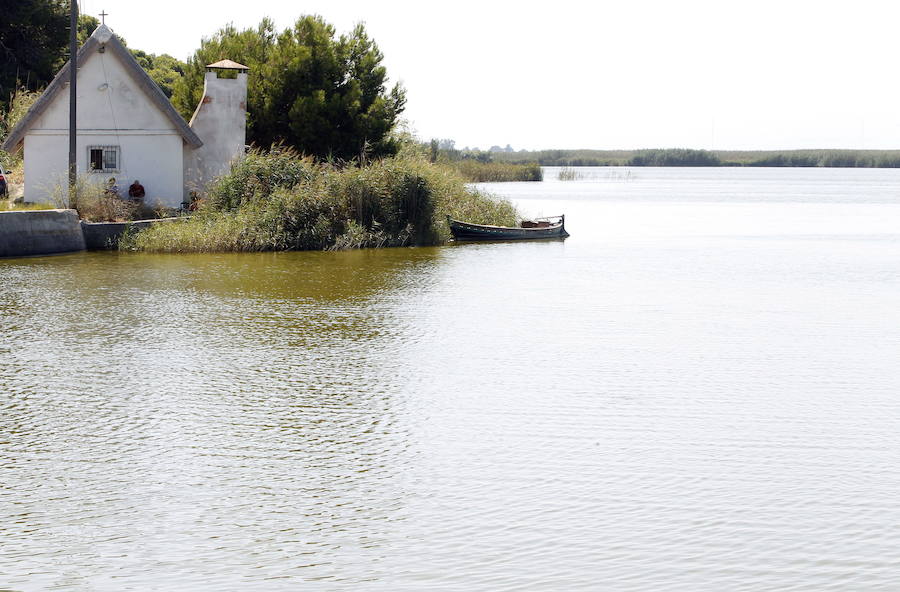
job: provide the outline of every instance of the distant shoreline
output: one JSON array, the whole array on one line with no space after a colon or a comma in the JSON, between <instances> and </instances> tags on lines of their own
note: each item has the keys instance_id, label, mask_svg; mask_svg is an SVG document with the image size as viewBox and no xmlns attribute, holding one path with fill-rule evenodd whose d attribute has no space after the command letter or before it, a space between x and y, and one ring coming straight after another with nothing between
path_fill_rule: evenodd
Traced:
<instances>
[{"instance_id":1,"label":"distant shoreline","mask_svg":"<svg viewBox=\"0 0 900 592\"><path fill-rule=\"evenodd\" d=\"M734 150L643 149L639 150L554 150L503 152L490 152L491 159L495 162L514 164L536 163L542 166L614 166L709 167L786 167L809 168L821 167L832 168L900 168L900 150L854 150L832 149L742 151Z\"/></svg>"}]
</instances>

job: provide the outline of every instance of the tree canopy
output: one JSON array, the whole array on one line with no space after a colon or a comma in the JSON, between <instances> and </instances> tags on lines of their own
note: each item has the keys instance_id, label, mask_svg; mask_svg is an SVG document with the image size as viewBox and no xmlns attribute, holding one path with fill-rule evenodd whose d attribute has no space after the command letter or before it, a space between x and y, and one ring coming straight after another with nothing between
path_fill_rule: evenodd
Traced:
<instances>
[{"instance_id":1,"label":"tree canopy","mask_svg":"<svg viewBox=\"0 0 900 592\"><path fill-rule=\"evenodd\" d=\"M205 65L227 58L244 64L250 69L248 85L248 141L261 146L283 143L315 157L350 160L364 156L377 157L397 151L390 134L406 104L405 90L398 84L387 90L387 69L382 65L383 55L360 23L350 34L337 36L334 28L318 16L303 16L291 27L278 34L271 20L265 19L254 29L239 30L229 25L201 43L201 47L187 63L184 77L175 82L172 101L184 117L189 118L201 98Z\"/></svg>"},{"instance_id":2,"label":"tree canopy","mask_svg":"<svg viewBox=\"0 0 900 592\"><path fill-rule=\"evenodd\" d=\"M0 108L6 108L17 87L35 90L42 88L52 79L67 57L67 48L69 24L69 1L59 0L16 0L12 2L4 2L0 22Z\"/></svg>"},{"instance_id":3,"label":"tree canopy","mask_svg":"<svg viewBox=\"0 0 900 592\"><path fill-rule=\"evenodd\" d=\"M127 48L138 63L156 83L167 97L171 98L174 84L184 73L185 64L168 54L150 54L142 50ZM79 45L84 44L101 22L95 17L87 15L79 15L77 33ZM125 39L117 35L122 44L128 47Z\"/></svg>"},{"instance_id":4,"label":"tree canopy","mask_svg":"<svg viewBox=\"0 0 900 592\"><path fill-rule=\"evenodd\" d=\"M248 141L264 148L279 142L320 159L332 158L345 161L394 154L398 148L391 134L405 108L406 92L399 83L388 89L388 78L381 51L360 23L349 33L338 36L334 28L318 16L302 16L290 27L279 33L271 20L265 19L255 28L240 30L229 24L203 43L186 64L166 54L156 55L130 48L131 53L187 120L202 97L205 65L227 58L249 66L248 97ZM5 111L18 88L41 91L67 60L69 0L16 0L0 17L0 112ZM100 23L94 16L79 15L77 37L83 44Z\"/></svg>"}]
</instances>

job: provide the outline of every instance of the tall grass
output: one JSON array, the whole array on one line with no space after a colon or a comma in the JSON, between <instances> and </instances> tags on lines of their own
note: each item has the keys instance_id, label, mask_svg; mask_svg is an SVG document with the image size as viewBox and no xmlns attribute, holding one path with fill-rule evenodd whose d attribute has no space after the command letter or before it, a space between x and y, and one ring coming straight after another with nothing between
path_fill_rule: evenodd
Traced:
<instances>
[{"instance_id":1,"label":"tall grass","mask_svg":"<svg viewBox=\"0 0 900 592\"><path fill-rule=\"evenodd\" d=\"M14 203L10 200L0 200L0 211L30 211L56 209L55 205L47 203Z\"/></svg>"},{"instance_id":2,"label":"tall grass","mask_svg":"<svg viewBox=\"0 0 900 592\"><path fill-rule=\"evenodd\" d=\"M517 164L497 162L482 162L470 159L451 161L447 164L454 168L467 180L471 182L508 182L531 181L543 181L543 176L540 165L533 163L527 163Z\"/></svg>"},{"instance_id":3,"label":"tall grass","mask_svg":"<svg viewBox=\"0 0 900 592\"><path fill-rule=\"evenodd\" d=\"M721 162L718 156L705 150L683 149L654 149L650 150L639 150L627 164L631 166L646 166L667 167L671 166L682 167L696 167L719 166Z\"/></svg>"},{"instance_id":4,"label":"tall grass","mask_svg":"<svg viewBox=\"0 0 900 592\"><path fill-rule=\"evenodd\" d=\"M557 177L559 181L573 181L578 180L583 178L583 175L574 168L572 167L564 167L559 170Z\"/></svg>"},{"instance_id":5,"label":"tall grass","mask_svg":"<svg viewBox=\"0 0 900 592\"><path fill-rule=\"evenodd\" d=\"M159 225L128 237L119 244L122 249L163 252L190 252L344 249L350 248L439 244L450 238L445 219L446 215L475 222L514 225L518 216L511 203L467 188L463 177L450 167L432 164L417 154L407 154L374 162L364 167L341 167L304 158L289 150L276 148L268 152L254 151L212 187L194 217L181 224Z\"/></svg>"},{"instance_id":6,"label":"tall grass","mask_svg":"<svg viewBox=\"0 0 900 592\"><path fill-rule=\"evenodd\" d=\"M0 143L4 142L9 133L26 114L42 93L21 89L17 89L11 92L8 110L0 110ZM7 181L17 185L24 182L23 154L21 150L11 154L0 150L0 167L9 173Z\"/></svg>"},{"instance_id":7,"label":"tall grass","mask_svg":"<svg viewBox=\"0 0 900 592\"><path fill-rule=\"evenodd\" d=\"M10 94L10 98L7 110L0 109L0 142L4 141L9 133L27 113L40 96L41 92L32 91L22 88L17 88Z\"/></svg>"},{"instance_id":8,"label":"tall grass","mask_svg":"<svg viewBox=\"0 0 900 592\"><path fill-rule=\"evenodd\" d=\"M70 199L67 175L58 175L47 187L50 199L50 207L75 209L80 219L92 222L121 222L145 219L166 217L174 215L176 211L150 202L138 202L111 195L106 192L103 180L89 174L81 174L76 177L75 200Z\"/></svg>"},{"instance_id":9,"label":"tall grass","mask_svg":"<svg viewBox=\"0 0 900 592\"><path fill-rule=\"evenodd\" d=\"M900 150L848 150L826 149L750 151L713 151L678 149L657 150L559 150L523 151L510 153L498 152L491 155L495 162L511 164L530 162L536 162L543 166L728 166L807 167L900 168Z\"/></svg>"}]
</instances>

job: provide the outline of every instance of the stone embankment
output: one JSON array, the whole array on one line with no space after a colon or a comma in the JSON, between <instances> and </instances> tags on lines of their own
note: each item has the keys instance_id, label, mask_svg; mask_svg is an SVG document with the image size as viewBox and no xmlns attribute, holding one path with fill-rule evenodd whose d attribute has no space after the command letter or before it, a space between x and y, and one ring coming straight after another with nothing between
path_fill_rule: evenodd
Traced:
<instances>
[{"instance_id":1,"label":"stone embankment","mask_svg":"<svg viewBox=\"0 0 900 592\"><path fill-rule=\"evenodd\" d=\"M126 232L138 232L156 224L174 222L186 220L186 217L131 221L127 222L88 222L82 221L81 225L87 250L117 249L119 240Z\"/></svg>"},{"instance_id":2,"label":"stone embankment","mask_svg":"<svg viewBox=\"0 0 900 592\"><path fill-rule=\"evenodd\" d=\"M72 209L18 211L0 212L0 257L17 257L54 254L93 250L116 248L120 237L127 232L140 231L154 224L181 220L185 218L174 218L155 220L145 220L130 222L94 223L80 221L77 212Z\"/></svg>"},{"instance_id":3,"label":"stone embankment","mask_svg":"<svg viewBox=\"0 0 900 592\"><path fill-rule=\"evenodd\" d=\"M11 257L52 254L86 250L85 239L76 210L49 210L0 212L0 257Z\"/></svg>"}]
</instances>

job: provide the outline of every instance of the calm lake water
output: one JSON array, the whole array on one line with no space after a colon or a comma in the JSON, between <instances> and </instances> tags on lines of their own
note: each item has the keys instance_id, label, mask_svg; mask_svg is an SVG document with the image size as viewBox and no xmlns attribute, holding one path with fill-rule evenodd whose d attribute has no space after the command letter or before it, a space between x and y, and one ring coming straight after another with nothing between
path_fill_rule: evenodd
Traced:
<instances>
[{"instance_id":1,"label":"calm lake water","mask_svg":"<svg viewBox=\"0 0 900 592\"><path fill-rule=\"evenodd\" d=\"M753 591L898 590L900 568L900 170L774 169L609 169L581 169L582 179L562 183L551 168L544 183L491 185L531 215L566 213L571 238L564 242L476 245L336 253L170 256L99 253L0 261L0 590L458 590Z\"/></svg>"}]
</instances>

